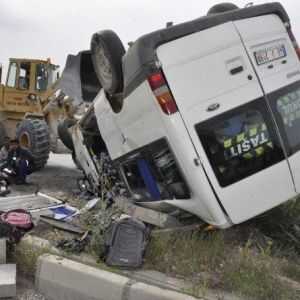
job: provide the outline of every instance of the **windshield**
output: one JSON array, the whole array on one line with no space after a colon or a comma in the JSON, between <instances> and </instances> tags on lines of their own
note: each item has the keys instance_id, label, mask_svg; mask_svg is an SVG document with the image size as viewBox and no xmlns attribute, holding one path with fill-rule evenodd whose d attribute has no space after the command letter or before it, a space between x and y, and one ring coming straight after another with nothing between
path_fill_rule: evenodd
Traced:
<instances>
[{"instance_id":1,"label":"windshield","mask_svg":"<svg viewBox=\"0 0 300 300\"><path fill-rule=\"evenodd\" d=\"M59 67L54 65L43 63L41 63L36 65L36 90L41 91L45 91L49 88L56 82L59 77Z\"/></svg>"}]
</instances>

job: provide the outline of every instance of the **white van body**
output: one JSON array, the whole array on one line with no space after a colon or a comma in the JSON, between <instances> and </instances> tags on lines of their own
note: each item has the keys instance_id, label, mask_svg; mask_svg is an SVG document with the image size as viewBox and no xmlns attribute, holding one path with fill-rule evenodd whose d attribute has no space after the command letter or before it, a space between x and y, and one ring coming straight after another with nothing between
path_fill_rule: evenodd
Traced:
<instances>
[{"instance_id":1,"label":"white van body","mask_svg":"<svg viewBox=\"0 0 300 300\"><path fill-rule=\"evenodd\" d=\"M224 20L215 26L183 35L155 46L155 66L163 74L170 92L177 104L177 111L167 115L162 109L147 79L142 80L125 95L121 112L114 112L103 90L99 93L94 102L94 108L99 130L113 161L118 165L133 196L140 205L167 211L180 208L198 216L206 222L221 228L225 228L248 220L298 195L300 190L300 136L295 135L296 129L300 130L300 67L299 60L282 17L272 12L255 15L255 9L267 11L273 4L249 8L251 17L242 17L248 13L247 8L235 13L225 13ZM170 164L178 169L170 176L176 177L181 183L174 186L172 182L157 181L153 165L166 162L166 158L170 158ZM179 187L181 196L163 197L162 185L171 186L174 191ZM124 57L124 68L134 63L134 54L129 54ZM167 151L165 156L158 154L153 158L149 158L155 149ZM144 183L133 176L134 171L143 179ZM166 163L162 170L170 174ZM186 188L188 197L182 196Z\"/></svg>"}]
</instances>

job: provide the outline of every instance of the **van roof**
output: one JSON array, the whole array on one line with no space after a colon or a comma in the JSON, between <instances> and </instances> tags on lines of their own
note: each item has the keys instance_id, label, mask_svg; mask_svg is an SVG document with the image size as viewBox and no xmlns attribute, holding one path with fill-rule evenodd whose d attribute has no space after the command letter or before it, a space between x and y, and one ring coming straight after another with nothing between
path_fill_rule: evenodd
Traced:
<instances>
[{"instance_id":1,"label":"van roof","mask_svg":"<svg viewBox=\"0 0 300 300\"><path fill-rule=\"evenodd\" d=\"M169 27L147 34L139 38L129 49L123 58L124 86L124 97L128 96L131 92L145 80L154 71L158 69L155 64L156 58L156 48L160 45L190 34L204 30L230 21L234 21L249 18L271 14L276 14L282 19L283 23L289 22L289 17L283 6L279 2L274 2L245 8L232 10L224 13L208 15L194 20Z\"/></svg>"}]
</instances>

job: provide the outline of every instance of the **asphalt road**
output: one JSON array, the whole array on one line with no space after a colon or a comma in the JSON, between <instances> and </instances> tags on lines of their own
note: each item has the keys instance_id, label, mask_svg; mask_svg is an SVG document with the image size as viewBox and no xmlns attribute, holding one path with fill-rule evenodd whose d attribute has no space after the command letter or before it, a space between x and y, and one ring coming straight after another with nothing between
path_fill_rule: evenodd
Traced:
<instances>
[{"instance_id":1,"label":"asphalt road","mask_svg":"<svg viewBox=\"0 0 300 300\"><path fill-rule=\"evenodd\" d=\"M11 192L10 196L25 194L30 194L39 189L39 191L54 196L59 196L59 197L71 195L76 188L77 187L76 180L81 174L81 172L77 170L72 160L71 155L67 154L51 154L47 166L43 169L29 176L28 180L31 184L27 186L11 186ZM17 296L14 300L45 300L45 298L34 290L33 280L18 275L17 282Z\"/></svg>"},{"instance_id":2,"label":"asphalt road","mask_svg":"<svg viewBox=\"0 0 300 300\"><path fill-rule=\"evenodd\" d=\"M34 193L37 190L43 193L49 194L52 196L68 195L72 195L73 191L77 188L77 183L76 179L81 176L82 173L78 170L73 162L70 154L51 154L47 164L43 169L36 172L27 177L27 181L31 184L26 186L22 185L18 186L11 186L11 193L9 196Z\"/></svg>"}]
</instances>

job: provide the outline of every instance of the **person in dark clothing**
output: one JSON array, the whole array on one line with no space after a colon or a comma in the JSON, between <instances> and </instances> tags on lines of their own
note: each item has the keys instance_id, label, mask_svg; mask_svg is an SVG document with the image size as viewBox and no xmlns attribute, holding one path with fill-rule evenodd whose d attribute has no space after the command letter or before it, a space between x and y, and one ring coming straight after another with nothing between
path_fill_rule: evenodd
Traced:
<instances>
[{"instance_id":1,"label":"person in dark clothing","mask_svg":"<svg viewBox=\"0 0 300 300\"><path fill-rule=\"evenodd\" d=\"M32 171L32 170L34 163L34 158L32 154L29 150L24 148L20 146L19 142L16 138L15 140L11 140L10 143L7 160L7 165L11 167L16 173L16 184L26 184L26 178Z\"/></svg>"}]
</instances>

